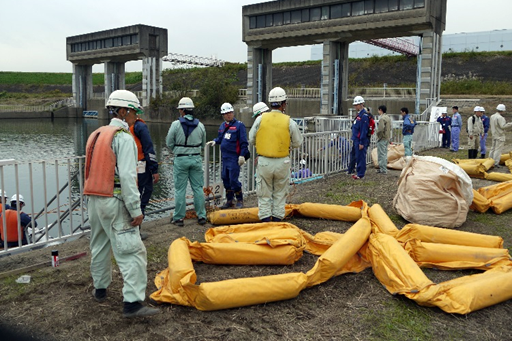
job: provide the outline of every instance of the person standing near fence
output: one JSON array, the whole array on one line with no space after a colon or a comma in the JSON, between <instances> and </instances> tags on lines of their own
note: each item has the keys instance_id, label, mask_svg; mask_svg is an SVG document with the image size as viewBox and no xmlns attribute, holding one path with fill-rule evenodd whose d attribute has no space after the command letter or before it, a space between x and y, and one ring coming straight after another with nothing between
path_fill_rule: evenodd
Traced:
<instances>
[{"instance_id":1,"label":"person standing near fence","mask_svg":"<svg viewBox=\"0 0 512 341\"><path fill-rule=\"evenodd\" d=\"M110 95L106 105L108 111L113 117L109 125L98 128L88 138L86 149L84 193L88 199L88 211L91 228L90 246L91 250L91 272L94 288L92 292L93 297L98 303L107 299L107 290L112 280L112 265L111 254L113 254L122 276L124 283L122 291L123 297L123 316L127 318L156 315L160 310L143 305L147 283L147 253L140 236L139 227L144 217L141 210L140 195L137 185L137 148L134 140L129 131L129 127L125 120L129 111L137 112L141 106L134 93L118 90Z\"/></svg>"},{"instance_id":2,"label":"person standing near fence","mask_svg":"<svg viewBox=\"0 0 512 341\"><path fill-rule=\"evenodd\" d=\"M474 115L470 116L467 121L468 139L468 159L476 159L478 154L478 150L480 146L480 138L484 131L484 128L480 118L482 114L481 108L477 105L474 109Z\"/></svg>"},{"instance_id":3,"label":"person standing near fence","mask_svg":"<svg viewBox=\"0 0 512 341\"><path fill-rule=\"evenodd\" d=\"M269 100L272 110L257 117L249 133L249 142L256 146L256 152L259 156L256 179L256 191L258 198L259 217L262 222L281 221L285 216L285 203L289 188L290 176L290 148L298 148L302 143L302 135L295 121L285 114L287 103L287 95L283 88L277 87L271 90L269 94Z\"/></svg>"},{"instance_id":4,"label":"person standing near fence","mask_svg":"<svg viewBox=\"0 0 512 341\"><path fill-rule=\"evenodd\" d=\"M506 108L504 104L499 104L496 108L497 112L491 116L490 121L490 126L492 137L492 145L490 151L490 157L494 159L494 167L498 168L505 142L505 134L504 130L512 129L512 122L506 123L505 118L501 115L504 115L506 111Z\"/></svg>"},{"instance_id":5,"label":"person standing near fence","mask_svg":"<svg viewBox=\"0 0 512 341\"><path fill-rule=\"evenodd\" d=\"M220 209L228 209L234 207L238 209L243 208L243 200L242 185L239 180L240 171L240 167L244 165L246 161L250 156L246 131L246 127L242 122L235 119L233 106L229 103L224 103L221 107L220 111L224 121L219 128L217 138L207 143L210 147L220 143L222 158L222 166L221 176L226 193L226 202ZM236 196L236 207L234 202Z\"/></svg>"},{"instance_id":6,"label":"person standing near fence","mask_svg":"<svg viewBox=\"0 0 512 341\"><path fill-rule=\"evenodd\" d=\"M350 154L350 160L347 172L347 174L352 174L352 178L355 180L363 179L366 171L366 158L367 150L370 141L368 133L369 129L369 118L364 107L364 98L361 96L356 96L353 101L353 105L357 111L357 115L352 124L352 134L351 138L352 142L352 146ZM357 174L353 174L355 170Z\"/></svg>"},{"instance_id":7,"label":"person standing near fence","mask_svg":"<svg viewBox=\"0 0 512 341\"><path fill-rule=\"evenodd\" d=\"M378 109L379 118L378 125L376 132L377 136L377 147L379 170L378 168L377 173L383 174L387 174L387 161L388 163L387 154L389 142L391 135L391 119L387 113L387 109L385 105L380 105Z\"/></svg>"},{"instance_id":8,"label":"person standing near fence","mask_svg":"<svg viewBox=\"0 0 512 341\"><path fill-rule=\"evenodd\" d=\"M192 100L188 97L183 97L179 102L177 107L180 115L179 119L173 122L170 127L166 139L166 144L170 148L174 155L173 170L173 176L175 192L175 208L171 222L177 226L184 227L184 220L186 213L186 189L189 182L194 195L194 206L198 219L198 223L202 225L206 224L205 196L203 191L204 181L203 160L201 156L201 151L204 147L206 143L206 132L203 124L198 119L193 116L195 106Z\"/></svg>"},{"instance_id":9,"label":"person standing near fence","mask_svg":"<svg viewBox=\"0 0 512 341\"><path fill-rule=\"evenodd\" d=\"M32 219L25 213L21 211L25 204L23 196L16 194L12 196L10 206L6 204L6 209L0 215L0 246L3 247L3 243L6 242L8 247L15 247L20 246L18 232L18 216L17 211L19 208L20 214L21 240L21 245L28 245L27 228L31 225ZM2 215L5 214L7 235L4 235L3 227L1 222L3 221ZM37 222L34 220L34 227L37 227Z\"/></svg>"},{"instance_id":10,"label":"person standing near fence","mask_svg":"<svg viewBox=\"0 0 512 341\"><path fill-rule=\"evenodd\" d=\"M145 216L145 209L149 202L153 191L153 184L159 182L158 163L149 131L148 127L144 121L138 116L144 113L142 108L136 108L139 110L130 110L125 119L129 126L129 129L135 141L137 147L138 157L137 170L138 188L140 193L142 214ZM143 240L147 238L147 234L142 232L141 233L141 237ZM121 92L125 90L117 90Z\"/></svg>"},{"instance_id":11,"label":"person standing near fence","mask_svg":"<svg viewBox=\"0 0 512 341\"><path fill-rule=\"evenodd\" d=\"M450 133L452 120L447 114L447 110L443 109L441 116L437 118L437 122L441 124L441 128L440 133L442 136L442 148L450 148L451 132Z\"/></svg>"},{"instance_id":12,"label":"person standing near fence","mask_svg":"<svg viewBox=\"0 0 512 341\"><path fill-rule=\"evenodd\" d=\"M484 107L480 107L482 112L481 120L483 125L484 131L484 132L481 136L480 140L481 158L484 159L486 158L486 141L488 136L488 132L490 127L490 121L489 117L485 115L485 109Z\"/></svg>"},{"instance_id":13,"label":"person standing near fence","mask_svg":"<svg viewBox=\"0 0 512 341\"><path fill-rule=\"evenodd\" d=\"M7 195L6 191L2 191L0 188L0 196L3 192L3 200L5 201L1 202L0 200L0 214L3 210L10 209L10 207L8 203L8 199L9 199ZM2 204L3 203L3 206Z\"/></svg>"},{"instance_id":14,"label":"person standing near fence","mask_svg":"<svg viewBox=\"0 0 512 341\"><path fill-rule=\"evenodd\" d=\"M404 149L405 150L404 154L406 158L412 156L412 143L414 131L415 125L416 127L416 122L410 117L408 108L404 107L401 110L401 114L403 118L403 129L402 129Z\"/></svg>"},{"instance_id":15,"label":"person standing near fence","mask_svg":"<svg viewBox=\"0 0 512 341\"><path fill-rule=\"evenodd\" d=\"M459 149L459 143L460 133L462 126L462 119L460 114L458 111L458 106L453 106L452 109L453 112L451 128L451 149L449 149L453 152L457 152Z\"/></svg>"}]
</instances>

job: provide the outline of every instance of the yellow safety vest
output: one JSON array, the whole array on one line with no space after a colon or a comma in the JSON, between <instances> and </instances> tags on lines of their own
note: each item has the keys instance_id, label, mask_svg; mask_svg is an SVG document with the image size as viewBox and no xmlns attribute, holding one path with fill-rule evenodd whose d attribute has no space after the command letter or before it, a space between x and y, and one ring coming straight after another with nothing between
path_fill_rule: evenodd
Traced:
<instances>
[{"instance_id":1,"label":"yellow safety vest","mask_svg":"<svg viewBox=\"0 0 512 341\"><path fill-rule=\"evenodd\" d=\"M290 117L276 110L270 111L272 112L263 113L258 131L256 133L256 153L262 156L274 158L281 158L289 155L290 141L290 133L289 129Z\"/></svg>"}]
</instances>

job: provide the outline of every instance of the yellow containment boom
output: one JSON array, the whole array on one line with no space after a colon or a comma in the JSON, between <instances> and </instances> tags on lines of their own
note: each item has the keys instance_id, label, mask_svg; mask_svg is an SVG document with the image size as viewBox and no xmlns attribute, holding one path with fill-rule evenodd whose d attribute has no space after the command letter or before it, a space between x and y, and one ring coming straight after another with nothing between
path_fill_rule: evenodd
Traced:
<instances>
[{"instance_id":1,"label":"yellow containment boom","mask_svg":"<svg viewBox=\"0 0 512 341\"><path fill-rule=\"evenodd\" d=\"M374 274L391 294L401 294L425 306L435 306L449 313L465 314L512 298L512 263L508 250L503 248L503 239L498 236L490 236L415 224L409 224L399 231L380 205L369 207L362 201L345 206L315 204L290 205L290 209L297 214L315 214L320 211L340 220L354 219L357 209L360 218L343 234L327 231L312 235L287 222L255 223L223 226L209 229L205 236L206 243L192 242L183 237L173 241L168 250L168 268L156 275L155 282L157 289L151 296L154 301L195 307L200 310L218 310L296 298L303 289L324 283L331 278L348 272L357 273L371 266ZM306 273L293 273L259 277L234 279L198 284L193 262L202 262L210 264L257 265L289 265L299 260L305 250L319 256L317 263ZM443 270L462 269L475 269L488 270L480 274L468 276L437 284L431 281L422 271L420 267L431 267ZM504 188L484 188L480 193L482 197L503 192Z\"/></svg>"}]
</instances>

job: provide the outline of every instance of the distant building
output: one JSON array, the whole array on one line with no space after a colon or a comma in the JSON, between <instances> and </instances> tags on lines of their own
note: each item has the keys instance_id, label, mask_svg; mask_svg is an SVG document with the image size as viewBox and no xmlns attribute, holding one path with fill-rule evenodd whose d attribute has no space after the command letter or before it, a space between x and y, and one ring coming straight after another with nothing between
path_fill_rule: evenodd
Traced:
<instances>
[{"instance_id":1,"label":"distant building","mask_svg":"<svg viewBox=\"0 0 512 341\"><path fill-rule=\"evenodd\" d=\"M448 52L485 51L507 51L512 50L512 29L505 29L503 30L498 30L468 33L444 34L442 38L442 53ZM358 41L349 45L349 58L365 58L373 56L399 55L399 53ZM311 48L311 60L322 60L322 45L313 45ZM419 37L402 37L404 39L419 45Z\"/></svg>"}]
</instances>

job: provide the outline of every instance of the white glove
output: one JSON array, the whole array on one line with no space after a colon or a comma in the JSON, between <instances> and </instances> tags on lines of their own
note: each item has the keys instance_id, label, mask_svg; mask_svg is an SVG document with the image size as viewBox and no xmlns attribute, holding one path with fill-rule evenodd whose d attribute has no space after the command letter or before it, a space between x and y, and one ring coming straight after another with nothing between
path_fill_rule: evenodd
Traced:
<instances>
[{"instance_id":1,"label":"white glove","mask_svg":"<svg viewBox=\"0 0 512 341\"><path fill-rule=\"evenodd\" d=\"M239 156L238 161L238 165L241 166L245 164L245 158L243 156Z\"/></svg>"},{"instance_id":2,"label":"white glove","mask_svg":"<svg viewBox=\"0 0 512 341\"><path fill-rule=\"evenodd\" d=\"M212 146L212 147L216 145L214 144L216 144L214 140L210 141L205 144L208 146Z\"/></svg>"}]
</instances>

